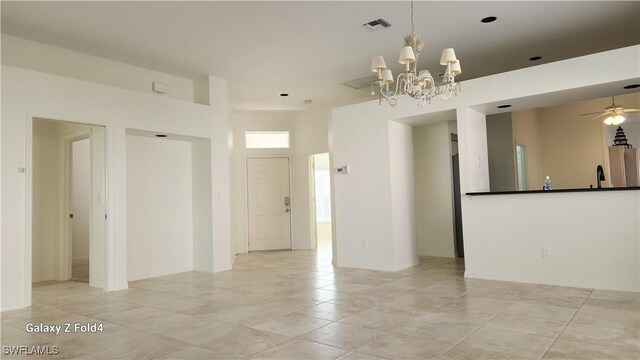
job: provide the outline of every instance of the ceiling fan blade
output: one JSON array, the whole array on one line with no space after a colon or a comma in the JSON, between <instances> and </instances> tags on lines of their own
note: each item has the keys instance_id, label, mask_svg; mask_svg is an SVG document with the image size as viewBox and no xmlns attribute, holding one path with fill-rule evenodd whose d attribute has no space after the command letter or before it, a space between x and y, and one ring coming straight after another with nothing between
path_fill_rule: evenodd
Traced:
<instances>
[{"instance_id":1,"label":"ceiling fan blade","mask_svg":"<svg viewBox=\"0 0 640 360\"><path fill-rule=\"evenodd\" d=\"M640 109L623 109L622 111L626 113L636 112L640 112Z\"/></svg>"},{"instance_id":2,"label":"ceiling fan blade","mask_svg":"<svg viewBox=\"0 0 640 360\"><path fill-rule=\"evenodd\" d=\"M584 121L589 121L604 117L610 115L607 113L601 113L601 114L594 117L592 117ZM589 115L587 114L586 114L584 115Z\"/></svg>"},{"instance_id":3,"label":"ceiling fan blade","mask_svg":"<svg viewBox=\"0 0 640 360\"><path fill-rule=\"evenodd\" d=\"M594 113L589 113L579 114L579 116L583 116L594 115L598 114L603 115L608 114L605 112L606 113L600 112L592 112Z\"/></svg>"}]
</instances>

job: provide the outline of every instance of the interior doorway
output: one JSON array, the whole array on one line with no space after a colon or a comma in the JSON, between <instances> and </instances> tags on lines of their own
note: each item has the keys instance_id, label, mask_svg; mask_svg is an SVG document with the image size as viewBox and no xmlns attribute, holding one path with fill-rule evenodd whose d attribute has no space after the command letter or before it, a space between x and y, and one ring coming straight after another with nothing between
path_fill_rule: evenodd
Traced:
<instances>
[{"instance_id":1,"label":"interior doorway","mask_svg":"<svg viewBox=\"0 0 640 360\"><path fill-rule=\"evenodd\" d=\"M292 249L291 236L291 208L290 185L290 172L289 157L266 157L262 158L247 158L247 191L248 223L248 251L255 251Z\"/></svg>"},{"instance_id":2,"label":"interior doorway","mask_svg":"<svg viewBox=\"0 0 640 360\"><path fill-rule=\"evenodd\" d=\"M31 146L32 171L30 175L31 216L29 220L31 229L30 245L31 253L30 259L31 275L27 280L31 283L72 280L86 282L91 286L103 288L106 274L105 262L106 220L106 184L105 127L99 126L38 118L34 118L32 123Z\"/></svg>"},{"instance_id":3,"label":"interior doorway","mask_svg":"<svg viewBox=\"0 0 640 360\"><path fill-rule=\"evenodd\" d=\"M458 135L451 133L451 144L452 164L451 168L452 174L453 209L455 251L456 257L464 257L464 245L463 236L462 217L461 200L460 177L459 152L458 148Z\"/></svg>"},{"instance_id":4,"label":"interior doorway","mask_svg":"<svg viewBox=\"0 0 640 360\"><path fill-rule=\"evenodd\" d=\"M310 179L311 184L310 188L311 206L312 213L311 217L312 221L312 237L319 252L324 252L331 255L332 251L332 233L331 210L330 166L329 155L328 153L315 154L310 156Z\"/></svg>"}]
</instances>

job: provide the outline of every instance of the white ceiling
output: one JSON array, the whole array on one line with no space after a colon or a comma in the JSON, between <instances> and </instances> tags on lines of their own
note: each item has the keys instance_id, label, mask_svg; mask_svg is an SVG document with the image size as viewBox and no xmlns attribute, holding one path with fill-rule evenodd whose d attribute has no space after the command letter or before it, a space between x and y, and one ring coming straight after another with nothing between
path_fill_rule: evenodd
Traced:
<instances>
[{"instance_id":1,"label":"white ceiling","mask_svg":"<svg viewBox=\"0 0 640 360\"><path fill-rule=\"evenodd\" d=\"M276 109L294 110L304 108L304 99L314 99L314 105L331 106L370 99L369 89L355 90L340 84L347 81L372 75L369 69L372 55L384 55L395 74L402 68L396 61L405 34L409 31L409 3L405 1L387 2L150 2L2 2L2 33L69 49L137 66L190 78L211 74L228 79L234 108L247 110ZM416 28L426 45L420 59L419 69L428 68L435 75L441 71L438 61L442 48L454 47L464 70L459 80L468 79L636 44L640 43L640 1L501 2L451 2L419 2L415 4ZM360 24L382 17L393 25L390 29L371 33L360 28ZM479 19L488 16L498 16L496 23L482 24ZM528 58L541 55L543 60L533 63ZM278 97L281 92L292 94L287 98Z\"/></svg>"}]
</instances>

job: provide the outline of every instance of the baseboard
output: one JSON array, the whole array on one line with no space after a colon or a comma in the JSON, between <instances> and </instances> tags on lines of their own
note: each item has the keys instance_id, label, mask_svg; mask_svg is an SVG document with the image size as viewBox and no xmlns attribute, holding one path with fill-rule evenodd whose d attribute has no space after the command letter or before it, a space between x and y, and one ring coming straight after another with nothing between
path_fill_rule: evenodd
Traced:
<instances>
[{"instance_id":1,"label":"baseboard","mask_svg":"<svg viewBox=\"0 0 640 360\"><path fill-rule=\"evenodd\" d=\"M590 282L569 280L561 278L545 277L525 276L513 274L494 274L480 273L465 271L465 278L514 282L535 284L559 286L606 290L621 291L637 292L640 290L638 284Z\"/></svg>"},{"instance_id":2,"label":"baseboard","mask_svg":"<svg viewBox=\"0 0 640 360\"><path fill-rule=\"evenodd\" d=\"M32 283L47 281L54 280L55 278L53 274L32 274Z\"/></svg>"},{"instance_id":3,"label":"baseboard","mask_svg":"<svg viewBox=\"0 0 640 360\"><path fill-rule=\"evenodd\" d=\"M448 252L428 252L430 253L423 254L419 254L419 257L434 257L453 258L451 259L455 258L455 254L452 254Z\"/></svg>"},{"instance_id":4,"label":"baseboard","mask_svg":"<svg viewBox=\"0 0 640 360\"><path fill-rule=\"evenodd\" d=\"M142 280L150 278L158 277L175 274L185 272L193 271L193 265L183 265L181 266L177 266L173 268L153 269L144 273L139 275L132 278L127 277L127 281L135 281Z\"/></svg>"},{"instance_id":5,"label":"baseboard","mask_svg":"<svg viewBox=\"0 0 640 360\"><path fill-rule=\"evenodd\" d=\"M16 310L23 309L29 307L28 305L24 304L13 304L6 306L2 306L1 310L0 311L1 312Z\"/></svg>"},{"instance_id":6,"label":"baseboard","mask_svg":"<svg viewBox=\"0 0 640 360\"><path fill-rule=\"evenodd\" d=\"M106 286L103 290L106 292L110 292L117 291L126 290L129 288L128 283L129 282L125 282L123 283L115 285L113 288L106 288Z\"/></svg>"}]
</instances>

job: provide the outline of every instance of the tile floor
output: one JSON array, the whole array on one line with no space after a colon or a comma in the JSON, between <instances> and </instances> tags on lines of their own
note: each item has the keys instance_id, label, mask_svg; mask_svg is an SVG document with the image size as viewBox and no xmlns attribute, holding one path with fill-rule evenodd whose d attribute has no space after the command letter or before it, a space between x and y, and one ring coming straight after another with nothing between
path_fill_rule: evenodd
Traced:
<instances>
[{"instance_id":1,"label":"tile floor","mask_svg":"<svg viewBox=\"0 0 640 360\"><path fill-rule=\"evenodd\" d=\"M89 283L89 258L87 257L85 258L76 258L72 259L72 280L79 282Z\"/></svg>"},{"instance_id":2,"label":"tile floor","mask_svg":"<svg viewBox=\"0 0 640 360\"><path fill-rule=\"evenodd\" d=\"M32 308L2 313L2 345L57 345L61 355L47 358L109 359L474 359L639 359L639 293L618 292L465 279L462 261L442 258L424 258L419 266L394 273L332 267L329 249L315 251L254 253L237 257L233 270L215 274L188 272L130 283L130 290L106 293L77 282L51 282L34 284ZM104 332L95 334L27 334L24 329L27 322L51 324L71 322L104 324ZM4 359L19 358L5 355Z\"/></svg>"}]
</instances>

